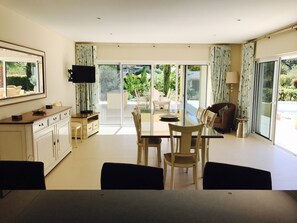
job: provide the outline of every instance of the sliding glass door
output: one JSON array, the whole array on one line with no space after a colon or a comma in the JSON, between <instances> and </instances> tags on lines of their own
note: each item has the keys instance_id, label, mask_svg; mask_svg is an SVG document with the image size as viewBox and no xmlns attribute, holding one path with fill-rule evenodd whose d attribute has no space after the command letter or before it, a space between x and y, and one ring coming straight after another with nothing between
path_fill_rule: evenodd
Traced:
<instances>
[{"instance_id":1,"label":"sliding glass door","mask_svg":"<svg viewBox=\"0 0 297 223\"><path fill-rule=\"evenodd\" d=\"M276 119L275 138L275 144L278 145L295 154L297 154L297 148L295 140L297 137L297 56L291 57L282 59L280 68L279 88L278 99Z\"/></svg>"},{"instance_id":2,"label":"sliding glass door","mask_svg":"<svg viewBox=\"0 0 297 223\"><path fill-rule=\"evenodd\" d=\"M261 135L270 140L273 140L273 135L275 115L276 95L277 90L276 82L278 63L276 59L275 61L259 62L256 65L255 85L254 100L254 105L256 109L256 112L254 116L254 124L255 132Z\"/></svg>"},{"instance_id":3,"label":"sliding glass door","mask_svg":"<svg viewBox=\"0 0 297 223\"><path fill-rule=\"evenodd\" d=\"M146 109L150 109L151 105L150 106L151 88L151 74L152 72L151 65L145 64L122 64L122 80L123 96L123 109L122 118L123 116L122 123L124 125L128 125L133 124L133 121L131 113L136 106Z\"/></svg>"},{"instance_id":4,"label":"sliding glass door","mask_svg":"<svg viewBox=\"0 0 297 223\"><path fill-rule=\"evenodd\" d=\"M208 66L206 65L182 65L184 66L180 66L180 72L184 74L183 83L183 97L184 101L183 105L185 112L191 114L191 115L195 115L198 108L201 107L206 108L207 104L207 81Z\"/></svg>"},{"instance_id":5,"label":"sliding glass door","mask_svg":"<svg viewBox=\"0 0 297 223\"><path fill-rule=\"evenodd\" d=\"M98 64L99 84L99 101L100 123L111 125L132 125L133 121L131 113L136 105L142 109L153 110L153 101L170 100L170 110L185 109L187 113L195 115L196 111L199 106L206 108L208 65L192 65L160 64L151 65L149 64L122 64Z\"/></svg>"},{"instance_id":6,"label":"sliding glass door","mask_svg":"<svg viewBox=\"0 0 297 223\"><path fill-rule=\"evenodd\" d=\"M121 116L122 100L121 85L120 68L120 64L98 64L99 76L99 104L100 120L100 124L121 124Z\"/></svg>"}]
</instances>

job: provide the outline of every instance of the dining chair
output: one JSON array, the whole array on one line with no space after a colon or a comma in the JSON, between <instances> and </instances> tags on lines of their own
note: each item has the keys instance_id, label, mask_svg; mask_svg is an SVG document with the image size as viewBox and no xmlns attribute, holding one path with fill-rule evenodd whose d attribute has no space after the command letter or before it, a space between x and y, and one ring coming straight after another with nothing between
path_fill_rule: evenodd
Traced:
<instances>
[{"instance_id":1,"label":"dining chair","mask_svg":"<svg viewBox=\"0 0 297 223\"><path fill-rule=\"evenodd\" d=\"M217 114L209 110L206 110L204 117L204 121L203 122L206 127L210 127L212 128L214 124L215 119L217 115Z\"/></svg>"},{"instance_id":2,"label":"dining chair","mask_svg":"<svg viewBox=\"0 0 297 223\"><path fill-rule=\"evenodd\" d=\"M44 166L43 162L33 161L20 161L0 160L0 189L3 190L42 190L46 189L44 174Z\"/></svg>"},{"instance_id":3,"label":"dining chair","mask_svg":"<svg viewBox=\"0 0 297 223\"><path fill-rule=\"evenodd\" d=\"M139 164L141 163L142 153L143 149L144 151L144 143L142 138L141 137L141 115L138 109L136 107L132 113L133 119L135 126L137 138L137 145L138 149L137 156L137 164ZM148 147L157 147L158 163L159 168L161 164L161 142L162 142L161 138L157 137L155 139L155 137L153 138L149 138L148 141Z\"/></svg>"},{"instance_id":4,"label":"dining chair","mask_svg":"<svg viewBox=\"0 0 297 223\"><path fill-rule=\"evenodd\" d=\"M202 123L205 127L209 128L213 128L215 117L216 119L217 114L211 111L207 110L204 113L204 114L201 119L201 120L202 121L197 123ZM203 146L201 140L200 143L200 148L205 150L205 162L209 161L209 145L210 139L208 138L204 140L206 141L205 142ZM192 139L192 147L194 148L196 143L195 139ZM198 111L197 112L198 114Z\"/></svg>"},{"instance_id":5,"label":"dining chair","mask_svg":"<svg viewBox=\"0 0 297 223\"><path fill-rule=\"evenodd\" d=\"M123 163L113 163L107 162L103 164L101 174L101 189L139 189L164 190L164 185L163 170L162 168L146 166L133 164Z\"/></svg>"},{"instance_id":6,"label":"dining chair","mask_svg":"<svg viewBox=\"0 0 297 223\"><path fill-rule=\"evenodd\" d=\"M253 168L249 167L234 165L223 163L207 162L205 166L203 180L203 189L230 190L236 189L247 190L271 190L272 186L271 173L268 171Z\"/></svg>"},{"instance_id":7,"label":"dining chair","mask_svg":"<svg viewBox=\"0 0 297 223\"><path fill-rule=\"evenodd\" d=\"M205 108L199 107L196 112L196 116L199 124L202 124L200 123L204 124L206 111L207 111Z\"/></svg>"},{"instance_id":8,"label":"dining chair","mask_svg":"<svg viewBox=\"0 0 297 223\"><path fill-rule=\"evenodd\" d=\"M170 101L153 101L153 109L154 113L157 112L162 112L169 113L170 111Z\"/></svg>"},{"instance_id":9,"label":"dining chair","mask_svg":"<svg viewBox=\"0 0 297 223\"><path fill-rule=\"evenodd\" d=\"M170 135L171 153L164 153L164 175L166 180L167 169L167 165L171 166L171 174L170 189L173 189L174 175L174 171L175 167L182 168L193 168L193 180L195 184L195 188L198 189L198 176L197 178L198 173L199 151L198 152L199 146L199 142L200 142L203 125L202 124L193 126L180 126L168 123ZM192 150L191 143L192 137L196 137L196 142L194 150ZM175 137L177 137L180 139L175 141ZM175 144L178 142L178 145Z\"/></svg>"}]
</instances>

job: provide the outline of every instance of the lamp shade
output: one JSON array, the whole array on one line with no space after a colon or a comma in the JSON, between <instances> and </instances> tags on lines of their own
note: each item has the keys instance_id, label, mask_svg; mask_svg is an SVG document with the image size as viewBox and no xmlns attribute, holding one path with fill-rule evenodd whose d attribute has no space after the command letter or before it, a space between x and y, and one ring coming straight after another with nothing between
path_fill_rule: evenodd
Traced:
<instances>
[{"instance_id":1,"label":"lamp shade","mask_svg":"<svg viewBox=\"0 0 297 223\"><path fill-rule=\"evenodd\" d=\"M226 83L229 84L235 84L239 82L239 77L237 72L227 72L226 77Z\"/></svg>"}]
</instances>

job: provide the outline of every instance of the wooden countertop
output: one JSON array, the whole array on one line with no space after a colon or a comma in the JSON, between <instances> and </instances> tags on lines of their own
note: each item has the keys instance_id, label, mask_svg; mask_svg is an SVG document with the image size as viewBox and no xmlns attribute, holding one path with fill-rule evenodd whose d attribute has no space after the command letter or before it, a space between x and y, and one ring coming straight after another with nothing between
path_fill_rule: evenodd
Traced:
<instances>
[{"instance_id":1,"label":"wooden countertop","mask_svg":"<svg viewBox=\"0 0 297 223\"><path fill-rule=\"evenodd\" d=\"M45 111L45 114L43 115L33 115L33 113L32 111L25 113L21 114L22 116L22 120L18 121L13 121L11 117L0 120L0 124L31 124L34 122L39 120L50 116L61 112L72 108L69 106L53 106L53 108L51 109L42 108L43 111Z\"/></svg>"}]
</instances>

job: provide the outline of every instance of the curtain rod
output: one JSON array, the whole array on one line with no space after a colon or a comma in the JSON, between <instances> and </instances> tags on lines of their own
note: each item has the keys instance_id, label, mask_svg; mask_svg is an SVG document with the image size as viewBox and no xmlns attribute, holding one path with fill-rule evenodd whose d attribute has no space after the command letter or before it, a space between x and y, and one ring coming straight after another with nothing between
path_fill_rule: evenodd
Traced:
<instances>
[{"instance_id":1,"label":"curtain rod","mask_svg":"<svg viewBox=\"0 0 297 223\"><path fill-rule=\"evenodd\" d=\"M247 43L251 42L255 42L262 39L268 38L268 39L272 36L278 35L282 33L290 31L297 30L297 24L293 24L295 25L291 25L289 26L275 31L264 35L254 39L252 39L248 41L247 42Z\"/></svg>"}]
</instances>

